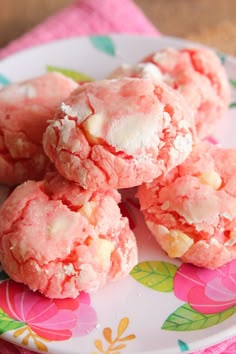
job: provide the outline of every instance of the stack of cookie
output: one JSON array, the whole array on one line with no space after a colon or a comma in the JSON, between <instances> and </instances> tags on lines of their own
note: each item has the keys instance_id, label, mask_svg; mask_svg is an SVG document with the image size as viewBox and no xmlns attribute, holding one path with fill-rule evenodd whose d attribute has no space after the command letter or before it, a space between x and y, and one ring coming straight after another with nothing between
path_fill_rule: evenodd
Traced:
<instances>
[{"instance_id":1,"label":"stack of cookie","mask_svg":"<svg viewBox=\"0 0 236 354\"><path fill-rule=\"evenodd\" d=\"M119 189L137 187L141 210L149 228L160 245L170 257L176 257L199 266L215 269L236 257L236 189L233 184L236 149L224 149L207 141L207 137L214 131L216 124L223 116L229 104L230 90L225 71L215 54L211 50L200 48L186 48L180 50L168 49L153 53L134 66L122 66L104 80L77 84L59 74L49 74L4 88L0 92L0 131L1 137L0 182L17 186L0 208L0 262L10 277L16 281L21 282L51 298L76 297L82 290L89 292L96 291L110 281L117 280L127 275L138 260L138 251L134 233L130 229L127 218L122 216L119 207L120 198Z\"/></svg>"}]
</instances>

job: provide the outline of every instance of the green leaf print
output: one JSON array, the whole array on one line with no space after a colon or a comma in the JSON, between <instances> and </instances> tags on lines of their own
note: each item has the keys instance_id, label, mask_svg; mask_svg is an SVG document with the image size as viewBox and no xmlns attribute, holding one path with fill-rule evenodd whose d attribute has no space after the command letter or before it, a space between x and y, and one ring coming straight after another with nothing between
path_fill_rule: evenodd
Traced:
<instances>
[{"instance_id":1,"label":"green leaf print","mask_svg":"<svg viewBox=\"0 0 236 354\"><path fill-rule=\"evenodd\" d=\"M10 84L10 81L7 77L0 73L0 85L4 85L3 86Z\"/></svg>"},{"instance_id":2,"label":"green leaf print","mask_svg":"<svg viewBox=\"0 0 236 354\"><path fill-rule=\"evenodd\" d=\"M224 65L225 64L226 56L226 55L222 53L217 51L216 53L220 60L221 60L221 64Z\"/></svg>"},{"instance_id":3,"label":"green leaf print","mask_svg":"<svg viewBox=\"0 0 236 354\"><path fill-rule=\"evenodd\" d=\"M83 73L75 71L68 69L61 68L49 65L49 66L46 68L48 72L58 72L72 79L77 82L82 82L93 81L93 79L89 76Z\"/></svg>"},{"instance_id":4,"label":"green leaf print","mask_svg":"<svg viewBox=\"0 0 236 354\"><path fill-rule=\"evenodd\" d=\"M181 340L178 340L178 344L181 352L183 352L189 350L189 347L187 343Z\"/></svg>"},{"instance_id":5,"label":"green leaf print","mask_svg":"<svg viewBox=\"0 0 236 354\"><path fill-rule=\"evenodd\" d=\"M191 308L187 303L180 307L173 313L167 318L162 327L162 329L172 331L186 331L201 330L218 324L222 322L231 316L236 312L236 307L230 308L226 310L219 313L213 314L203 314L196 311Z\"/></svg>"},{"instance_id":6,"label":"green leaf print","mask_svg":"<svg viewBox=\"0 0 236 354\"><path fill-rule=\"evenodd\" d=\"M8 331L20 328L26 325L24 322L17 321L10 317L0 308L0 334L2 334Z\"/></svg>"},{"instance_id":7,"label":"green leaf print","mask_svg":"<svg viewBox=\"0 0 236 354\"><path fill-rule=\"evenodd\" d=\"M92 44L95 48L111 56L115 56L115 47L113 42L110 37L106 36L91 36L89 37Z\"/></svg>"},{"instance_id":8,"label":"green leaf print","mask_svg":"<svg viewBox=\"0 0 236 354\"><path fill-rule=\"evenodd\" d=\"M147 262L142 262L136 265L132 270L130 274L137 281L143 285L157 291L164 292L169 292L173 291L173 282L174 276L177 270L177 266L171 263L164 262L158 261L145 261Z\"/></svg>"},{"instance_id":9,"label":"green leaf print","mask_svg":"<svg viewBox=\"0 0 236 354\"><path fill-rule=\"evenodd\" d=\"M232 87L236 89L236 80L230 79L229 81Z\"/></svg>"},{"instance_id":10,"label":"green leaf print","mask_svg":"<svg viewBox=\"0 0 236 354\"><path fill-rule=\"evenodd\" d=\"M236 102L232 102L231 104L230 102L229 108L232 109L230 108L235 108L236 106Z\"/></svg>"}]
</instances>

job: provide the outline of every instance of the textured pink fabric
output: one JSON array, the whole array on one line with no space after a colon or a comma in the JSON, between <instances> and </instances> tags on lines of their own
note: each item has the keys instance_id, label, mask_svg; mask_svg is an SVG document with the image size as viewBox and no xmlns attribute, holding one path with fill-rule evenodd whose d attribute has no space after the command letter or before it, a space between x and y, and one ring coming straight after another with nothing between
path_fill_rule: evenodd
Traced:
<instances>
[{"instance_id":1,"label":"textured pink fabric","mask_svg":"<svg viewBox=\"0 0 236 354\"><path fill-rule=\"evenodd\" d=\"M66 38L83 35L96 34L123 33L146 35L156 35L160 33L157 30L147 19L136 5L130 0L78 0L68 7L62 10L18 39L12 42L6 47L0 51L0 59L20 50L40 44L46 43L56 39ZM210 348L193 353L195 354L236 354L236 336ZM35 354L35 353L6 342L0 339L0 354Z\"/></svg>"},{"instance_id":2,"label":"textured pink fabric","mask_svg":"<svg viewBox=\"0 0 236 354\"><path fill-rule=\"evenodd\" d=\"M150 35L157 35L158 31L146 18L138 7L130 0L104 0L100 1L92 0L78 0L68 7L62 10L55 15L49 18L43 23L34 28L33 30L27 33L20 38L12 42L6 47L0 51L0 59L22 49L51 41L57 39L66 38L83 35L115 33L122 33Z\"/></svg>"}]
</instances>

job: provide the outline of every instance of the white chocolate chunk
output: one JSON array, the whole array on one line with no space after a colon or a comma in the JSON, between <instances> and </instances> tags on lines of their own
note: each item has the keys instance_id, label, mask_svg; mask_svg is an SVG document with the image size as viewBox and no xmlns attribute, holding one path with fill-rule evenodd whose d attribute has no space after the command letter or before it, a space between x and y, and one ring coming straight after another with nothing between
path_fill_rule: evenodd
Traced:
<instances>
[{"instance_id":1,"label":"white chocolate chunk","mask_svg":"<svg viewBox=\"0 0 236 354\"><path fill-rule=\"evenodd\" d=\"M184 233L179 230L170 230L169 234L167 236L167 240L166 244L167 248L166 251L171 258L179 257L183 256L193 243L193 239L188 236L188 235Z\"/></svg>"},{"instance_id":2,"label":"white chocolate chunk","mask_svg":"<svg viewBox=\"0 0 236 354\"><path fill-rule=\"evenodd\" d=\"M104 239L100 239L96 241L96 253L95 257L98 262L98 264L106 266L110 261L111 253L112 253L114 249L114 245L109 241Z\"/></svg>"},{"instance_id":3,"label":"white chocolate chunk","mask_svg":"<svg viewBox=\"0 0 236 354\"><path fill-rule=\"evenodd\" d=\"M93 114L84 122L83 126L86 132L86 135L89 141L94 144L98 142L98 138L103 136L103 134L105 119L103 115L101 114Z\"/></svg>"},{"instance_id":4,"label":"white chocolate chunk","mask_svg":"<svg viewBox=\"0 0 236 354\"><path fill-rule=\"evenodd\" d=\"M70 219L65 216L61 217L56 217L48 227L48 231L51 238L58 238L60 234L61 239L62 238L66 238L67 237L68 229L70 228L72 221L72 219ZM76 213L74 216L74 219L76 219Z\"/></svg>"},{"instance_id":5,"label":"white chocolate chunk","mask_svg":"<svg viewBox=\"0 0 236 354\"><path fill-rule=\"evenodd\" d=\"M167 253L169 257L174 258L183 256L193 244L194 243L193 239L186 234L179 230L170 230L165 227L161 225L157 225L149 221L148 220L147 225L154 235L157 241L160 245Z\"/></svg>"},{"instance_id":6,"label":"white chocolate chunk","mask_svg":"<svg viewBox=\"0 0 236 354\"><path fill-rule=\"evenodd\" d=\"M82 208L80 208L80 213L84 216L85 216L90 222L94 211L96 208L96 203L91 201L89 202L85 202Z\"/></svg>"},{"instance_id":7,"label":"white chocolate chunk","mask_svg":"<svg viewBox=\"0 0 236 354\"><path fill-rule=\"evenodd\" d=\"M220 176L216 171L212 170L211 171L207 171L203 173L199 176L201 183L206 184L211 186L215 189L218 190L220 187L222 183L222 180Z\"/></svg>"},{"instance_id":8,"label":"white chocolate chunk","mask_svg":"<svg viewBox=\"0 0 236 354\"><path fill-rule=\"evenodd\" d=\"M162 204L161 208L163 211L168 210L168 209L170 206L170 202L169 201L166 201Z\"/></svg>"}]
</instances>

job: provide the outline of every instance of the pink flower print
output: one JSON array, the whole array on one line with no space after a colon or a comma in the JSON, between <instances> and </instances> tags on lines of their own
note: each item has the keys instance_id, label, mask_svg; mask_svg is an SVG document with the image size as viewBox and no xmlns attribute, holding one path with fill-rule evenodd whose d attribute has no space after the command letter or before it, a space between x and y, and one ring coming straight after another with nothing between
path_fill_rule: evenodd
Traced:
<instances>
[{"instance_id":1,"label":"pink flower print","mask_svg":"<svg viewBox=\"0 0 236 354\"><path fill-rule=\"evenodd\" d=\"M90 305L90 299L88 294L81 293L79 297L72 299L55 300L47 298L36 292L34 293L25 286L21 284L16 283L11 280L6 280L0 284L0 291L1 307L3 311L16 320L25 323L27 327L41 337L48 340L61 341L68 339L73 336L78 337L89 333L96 325L97 319L95 311Z\"/></svg>"},{"instance_id":2,"label":"pink flower print","mask_svg":"<svg viewBox=\"0 0 236 354\"><path fill-rule=\"evenodd\" d=\"M236 342L233 343L228 346L226 347L228 348L225 348L224 354L235 354L236 352Z\"/></svg>"},{"instance_id":3,"label":"pink flower print","mask_svg":"<svg viewBox=\"0 0 236 354\"><path fill-rule=\"evenodd\" d=\"M174 292L177 298L189 303L192 308L197 311L202 313L209 314L218 313L236 305L236 260L235 260L215 270L211 270L200 268L187 264L182 264L175 275L174 282Z\"/></svg>"}]
</instances>

